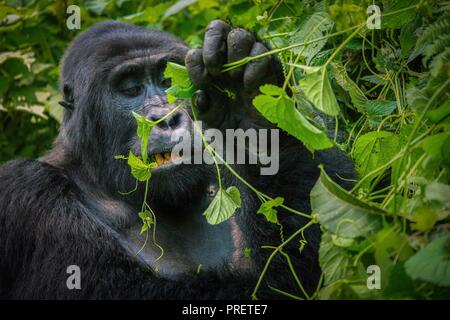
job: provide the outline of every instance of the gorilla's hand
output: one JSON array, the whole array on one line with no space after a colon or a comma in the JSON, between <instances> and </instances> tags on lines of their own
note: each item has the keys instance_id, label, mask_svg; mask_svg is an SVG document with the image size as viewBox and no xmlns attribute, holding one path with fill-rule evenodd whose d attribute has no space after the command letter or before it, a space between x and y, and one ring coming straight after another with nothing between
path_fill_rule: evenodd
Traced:
<instances>
[{"instance_id":1,"label":"gorilla's hand","mask_svg":"<svg viewBox=\"0 0 450 320\"><path fill-rule=\"evenodd\" d=\"M206 122L208 126L222 129L258 125L264 126L268 125L251 105L251 101L258 92L259 85L266 83L278 83L282 75L273 56L267 56L250 62L242 67L226 72L222 72L224 64L237 61L248 56L255 56L268 51L267 47L256 40L253 34L246 30L239 28L233 29L227 24L219 19L210 22L205 32L204 45L203 49L192 49L187 53L185 62L190 78L200 90L195 93L194 102L199 113L199 118Z\"/></svg>"}]
</instances>

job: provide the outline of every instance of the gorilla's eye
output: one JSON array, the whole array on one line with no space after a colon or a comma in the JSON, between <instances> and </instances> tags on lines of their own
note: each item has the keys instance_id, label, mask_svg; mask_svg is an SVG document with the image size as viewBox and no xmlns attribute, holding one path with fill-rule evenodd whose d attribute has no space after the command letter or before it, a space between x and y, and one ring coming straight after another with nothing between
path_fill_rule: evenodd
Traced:
<instances>
[{"instance_id":1,"label":"gorilla's eye","mask_svg":"<svg viewBox=\"0 0 450 320\"><path fill-rule=\"evenodd\" d=\"M122 93L127 96L131 97L135 97L141 94L142 90L142 86L133 86L122 90Z\"/></svg>"},{"instance_id":2,"label":"gorilla's eye","mask_svg":"<svg viewBox=\"0 0 450 320\"><path fill-rule=\"evenodd\" d=\"M164 78L161 82L161 86L165 88L169 88L171 85L171 79L169 78Z\"/></svg>"}]
</instances>

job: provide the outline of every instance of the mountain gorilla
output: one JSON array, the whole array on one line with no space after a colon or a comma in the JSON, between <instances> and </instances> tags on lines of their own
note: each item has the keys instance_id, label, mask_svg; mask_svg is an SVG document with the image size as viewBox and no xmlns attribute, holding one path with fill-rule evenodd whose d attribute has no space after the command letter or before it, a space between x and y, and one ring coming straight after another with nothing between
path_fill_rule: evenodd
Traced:
<instances>
[{"instance_id":1,"label":"mountain gorilla","mask_svg":"<svg viewBox=\"0 0 450 320\"><path fill-rule=\"evenodd\" d=\"M192 111L187 105L154 127L147 152L159 161L159 166L153 170L147 199L157 216L156 239L166 253L156 262L161 250L150 241L139 251L145 240L145 234L139 234L142 223L138 216L145 192L141 184L133 194L122 194L136 186L126 161L113 159L116 155L139 154L140 148L133 111L152 120L160 119L177 105L168 103L165 93L171 82L164 78L165 64L170 61L186 65L191 79L201 90L195 95L199 116L208 126L221 129L270 127L250 104L260 84L271 82L279 85L283 75L274 58L265 57L229 73L221 73L222 64L268 50L246 30L233 28L221 21L212 21L206 29L203 49L189 49L182 41L164 32L144 29L124 23L112 22L99 23L76 38L64 58L60 80L65 110L64 120L53 150L40 160L17 160L3 165L0 170L0 298L23 299L107 299L130 298L165 299L248 299L271 250L260 248L265 245L277 245L281 241L280 226L266 221L263 215L257 214L260 203L256 195L223 167L221 171L224 187L234 185L240 189L242 204L231 219L217 225L209 225L202 214L217 191L218 182L214 165L175 164L166 156L173 146L169 136L177 130L193 130ZM323 163L331 175L349 176L352 171L351 162L337 150L318 152L313 157L302 144L286 134L281 132L279 172L274 176L260 176L256 165L234 165L235 170L259 190L271 196L282 196L290 207L305 212L309 211L309 193L318 176L317 164ZM298 238L286 248L305 289L311 293L317 284L320 273L317 256L320 231L315 225L305 233L307 244L300 254ZM279 297L268 286L301 295L283 256L279 254L273 261L258 293L259 298ZM285 239L306 222L300 217L281 210L279 216ZM77 274L71 266L78 266L81 276L80 287L72 276ZM223 88L234 93L228 96Z\"/></svg>"}]
</instances>

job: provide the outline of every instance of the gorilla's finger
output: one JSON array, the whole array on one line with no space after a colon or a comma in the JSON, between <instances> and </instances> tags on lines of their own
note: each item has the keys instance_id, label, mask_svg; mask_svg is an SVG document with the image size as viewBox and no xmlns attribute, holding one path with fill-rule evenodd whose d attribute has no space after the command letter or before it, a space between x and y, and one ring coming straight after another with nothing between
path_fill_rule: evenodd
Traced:
<instances>
[{"instance_id":1,"label":"gorilla's finger","mask_svg":"<svg viewBox=\"0 0 450 320\"><path fill-rule=\"evenodd\" d=\"M228 35L227 40L227 50L228 48L227 57L227 63L237 61L249 55L255 42L255 38L252 33L246 30L241 28L237 28L232 30ZM244 67L239 67L241 68L234 69L229 72L229 76L235 79L241 78L244 71Z\"/></svg>"},{"instance_id":2,"label":"gorilla's finger","mask_svg":"<svg viewBox=\"0 0 450 320\"><path fill-rule=\"evenodd\" d=\"M210 80L208 74L207 70L203 62L202 53L202 49L190 49L186 55L185 59L185 63L189 76L193 82L197 87L202 88L206 87Z\"/></svg>"},{"instance_id":3,"label":"gorilla's finger","mask_svg":"<svg viewBox=\"0 0 450 320\"><path fill-rule=\"evenodd\" d=\"M193 99L195 107L196 107L200 114L202 114L208 111L209 107L209 103L207 95L205 91L201 90L197 90L194 94Z\"/></svg>"},{"instance_id":4,"label":"gorilla's finger","mask_svg":"<svg viewBox=\"0 0 450 320\"><path fill-rule=\"evenodd\" d=\"M270 55L262 58L258 59L247 64L244 73L243 81L245 89L252 89L256 87L262 83L267 76L269 65L271 59ZM258 42L254 44L250 54L250 56L255 56L263 53L269 50L262 44Z\"/></svg>"},{"instance_id":5,"label":"gorilla's finger","mask_svg":"<svg viewBox=\"0 0 450 320\"><path fill-rule=\"evenodd\" d=\"M231 28L228 24L220 20L214 20L208 24L205 34L204 42L203 55L203 60L205 65L207 69L210 74L216 76L220 75L222 66L225 62L226 54L226 40Z\"/></svg>"}]
</instances>

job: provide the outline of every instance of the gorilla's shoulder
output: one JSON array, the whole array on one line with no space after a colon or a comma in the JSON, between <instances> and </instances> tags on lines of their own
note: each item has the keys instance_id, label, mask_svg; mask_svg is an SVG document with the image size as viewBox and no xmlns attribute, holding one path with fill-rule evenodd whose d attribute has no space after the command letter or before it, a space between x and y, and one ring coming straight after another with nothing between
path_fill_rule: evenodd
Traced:
<instances>
[{"instance_id":1,"label":"gorilla's shoulder","mask_svg":"<svg viewBox=\"0 0 450 320\"><path fill-rule=\"evenodd\" d=\"M7 208L24 209L29 209L33 207L38 207L45 202L47 207L52 199L56 200L58 198L64 197L74 190L74 183L69 180L61 170L43 162L36 160L13 160L5 164L0 167L0 204L4 206L2 210L7 212Z\"/></svg>"}]
</instances>

